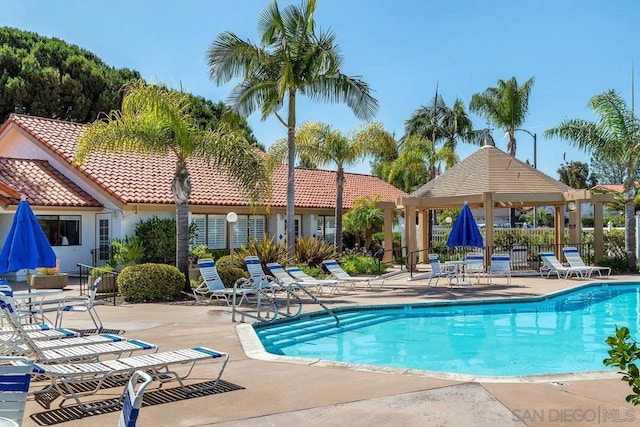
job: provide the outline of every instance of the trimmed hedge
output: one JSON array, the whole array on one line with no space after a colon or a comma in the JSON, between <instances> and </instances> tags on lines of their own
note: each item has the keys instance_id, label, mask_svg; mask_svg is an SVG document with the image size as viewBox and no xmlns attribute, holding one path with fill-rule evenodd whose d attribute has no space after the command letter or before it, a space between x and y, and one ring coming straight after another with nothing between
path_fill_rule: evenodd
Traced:
<instances>
[{"instance_id":1,"label":"trimmed hedge","mask_svg":"<svg viewBox=\"0 0 640 427\"><path fill-rule=\"evenodd\" d=\"M184 285L184 275L174 266L163 264L148 263L125 267L117 277L117 283L119 292L127 302L151 302L172 301L179 295Z\"/></svg>"}]
</instances>

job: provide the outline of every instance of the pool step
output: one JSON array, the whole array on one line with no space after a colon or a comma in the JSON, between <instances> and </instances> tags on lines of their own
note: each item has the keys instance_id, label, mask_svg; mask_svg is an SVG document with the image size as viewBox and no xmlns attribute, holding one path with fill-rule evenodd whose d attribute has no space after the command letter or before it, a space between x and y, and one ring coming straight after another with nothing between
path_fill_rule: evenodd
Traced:
<instances>
[{"instance_id":1,"label":"pool step","mask_svg":"<svg viewBox=\"0 0 640 427\"><path fill-rule=\"evenodd\" d=\"M398 317L390 315L381 316L377 313L364 313L342 313L339 315L340 319L340 326L336 328L333 318L324 319L320 318L298 322L294 324L288 324L277 327L261 328L257 331L266 349L275 346L280 348L315 339L334 334L338 331L343 332L357 329L387 321Z\"/></svg>"}]
</instances>

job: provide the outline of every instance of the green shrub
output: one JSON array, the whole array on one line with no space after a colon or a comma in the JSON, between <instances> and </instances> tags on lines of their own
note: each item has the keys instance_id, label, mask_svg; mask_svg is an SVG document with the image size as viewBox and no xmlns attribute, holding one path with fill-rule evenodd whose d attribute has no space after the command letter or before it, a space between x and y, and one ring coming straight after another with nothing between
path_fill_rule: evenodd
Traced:
<instances>
[{"instance_id":1,"label":"green shrub","mask_svg":"<svg viewBox=\"0 0 640 427\"><path fill-rule=\"evenodd\" d=\"M354 276L366 274L377 275L379 267L378 262L373 257L357 255L349 255L341 257L340 265L346 273Z\"/></svg>"},{"instance_id":2,"label":"green shrub","mask_svg":"<svg viewBox=\"0 0 640 427\"><path fill-rule=\"evenodd\" d=\"M231 266L242 269L246 268L245 267L244 257L237 255L239 254L234 254L233 263L232 263L230 255L226 255L214 260L218 269Z\"/></svg>"},{"instance_id":3,"label":"green shrub","mask_svg":"<svg viewBox=\"0 0 640 427\"><path fill-rule=\"evenodd\" d=\"M298 265L298 267L305 273L313 277L313 278L322 280L326 279L328 275L322 268L323 267L310 267L306 265L302 264Z\"/></svg>"},{"instance_id":4,"label":"green shrub","mask_svg":"<svg viewBox=\"0 0 640 427\"><path fill-rule=\"evenodd\" d=\"M145 249L140 238L136 236L127 236L123 239L114 238L111 242L111 247L112 267L133 265L142 262L145 253Z\"/></svg>"},{"instance_id":5,"label":"green shrub","mask_svg":"<svg viewBox=\"0 0 640 427\"><path fill-rule=\"evenodd\" d=\"M310 267L316 267L321 266L324 260L334 258L335 256L335 245L329 243L321 239L318 239L311 237L296 239L294 255L296 263L306 265Z\"/></svg>"},{"instance_id":6,"label":"green shrub","mask_svg":"<svg viewBox=\"0 0 640 427\"><path fill-rule=\"evenodd\" d=\"M163 219L154 216L144 221L140 221L136 226L135 231L135 235L139 237L145 249L142 262L151 263L161 263L175 265L176 259L176 220L167 218Z\"/></svg>"},{"instance_id":7,"label":"green shrub","mask_svg":"<svg viewBox=\"0 0 640 427\"><path fill-rule=\"evenodd\" d=\"M249 277L248 272L241 268L229 265L225 265L221 267L218 265L217 270L222 281L227 288L232 288L237 280Z\"/></svg>"},{"instance_id":8,"label":"green shrub","mask_svg":"<svg viewBox=\"0 0 640 427\"><path fill-rule=\"evenodd\" d=\"M236 256L242 259L244 267L244 258L247 256L257 256L260 260L264 270L266 271L266 263L277 262L283 265L288 264L288 249L285 243L276 243L274 236L270 238L265 238L263 241L259 242L251 240L246 247L243 244L236 252Z\"/></svg>"},{"instance_id":9,"label":"green shrub","mask_svg":"<svg viewBox=\"0 0 640 427\"><path fill-rule=\"evenodd\" d=\"M185 278L183 274L174 266L163 264L147 263L145 264L135 265L124 268L117 278L117 283L120 294L124 297L126 301L136 302L170 301L179 295L184 285Z\"/></svg>"}]
</instances>

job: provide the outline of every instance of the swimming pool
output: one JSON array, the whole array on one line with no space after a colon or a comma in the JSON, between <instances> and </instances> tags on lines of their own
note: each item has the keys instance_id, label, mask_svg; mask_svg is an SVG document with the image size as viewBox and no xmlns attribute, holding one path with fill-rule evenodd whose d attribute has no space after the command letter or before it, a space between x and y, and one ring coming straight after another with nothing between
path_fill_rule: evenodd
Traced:
<instances>
[{"instance_id":1,"label":"swimming pool","mask_svg":"<svg viewBox=\"0 0 640 427\"><path fill-rule=\"evenodd\" d=\"M640 322L640 283L626 283L606 284L598 283L537 298L479 301L445 302L384 306L346 307L334 310L340 320L340 326L336 328L335 319L325 313L311 313L295 320L286 320L252 325L266 351L272 354L371 365L463 374L504 377L602 371L607 370L602 361L607 355L606 337L614 334L616 325L628 326L633 336L637 336Z\"/></svg>"}]
</instances>

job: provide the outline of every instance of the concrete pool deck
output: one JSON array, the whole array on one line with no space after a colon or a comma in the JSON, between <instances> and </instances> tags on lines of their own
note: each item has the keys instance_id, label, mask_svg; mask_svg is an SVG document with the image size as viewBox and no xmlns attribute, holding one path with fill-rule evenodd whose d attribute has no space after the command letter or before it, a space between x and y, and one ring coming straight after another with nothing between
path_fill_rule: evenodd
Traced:
<instances>
[{"instance_id":1,"label":"concrete pool deck","mask_svg":"<svg viewBox=\"0 0 640 427\"><path fill-rule=\"evenodd\" d=\"M357 426L384 425L498 426L599 425L636 425L640 423L640 411L624 400L631 390L614 372L596 376L562 376L531 382L525 380L492 382L463 380L413 371L400 373L396 370L370 370L365 367L350 367L319 363L284 363L254 359L248 356L236 330L238 323L232 323L230 308L219 305L148 304L127 304L118 306L99 306L98 310L106 328L124 330L127 337L137 338L158 344L161 351L202 345L228 352L230 361L223 375L225 392L187 399L172 399L168 394L162 402L162 388L151 405L142 408L138 426L259 426L282 425L320 426L329 424ZM542 295L586 283L576 279L562 280L534 277L513 277L511 286L505 286L505 279L498 279L498 285L477 285L451 289L443 285L427 288L427 280L408 282L404 275L385 281L385 290L361 291L323 298L329 306L409 303L468 298L501 298ZM82 418L73 409L61 410L54 406L47 411L30 397L22 426L53 425L75 426L98 425L116 425L119 411ZM216 362L197 364L189 381L200 382L211 380ZM63 327L88 328L93 325L85 314L69 313L64 320ZM119 395L121 388L102 390L95 398L106 399ZM638 281L640 276L616 276L606 281ZM155 385L145 394L154 397ZM316 310L318 306L308 306L307 310Z\"/></svg>"}]
</instances>

